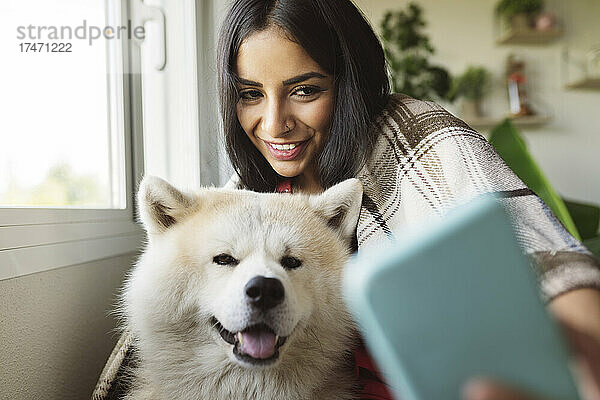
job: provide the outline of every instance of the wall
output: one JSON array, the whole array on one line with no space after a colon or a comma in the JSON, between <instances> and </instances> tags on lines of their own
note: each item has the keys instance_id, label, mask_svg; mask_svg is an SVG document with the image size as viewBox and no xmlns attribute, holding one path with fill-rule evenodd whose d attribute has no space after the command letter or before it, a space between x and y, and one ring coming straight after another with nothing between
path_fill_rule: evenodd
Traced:
<instances>
[{"instance_id":1,"label":"wall","mask_svg":"<svg viewBox=\"0 0 600 400\"><path fill-rule=\"evenodd\" d=\"M89 399L99 375L118 337L113 330L117 322L107 314L113 307L117 290L134 259L134 255L130 254L99 261L6 280L0 282L0 399L38 400L43 399L72 400Z\"/></svg>"},{"instance_id":2,"label":"wall","mask_svg":"<svg viewBox=\"0 0 600 400\"><path fill-rule=\"evenodd\" d=\"M594 44L600 44L600 0L580 0L574 1L546 0L546 8L556 13L565 30L564 36L548 45L535 47L529 46L495 46L498 28L492 20L496 0L413 0L423 7L425 18L428 24L425 30L437 51L432 61L448 68L451 73L461 73L468 64L484 65L495 75L494 87L484 104L484 111L491 116L505 116L508 107L503 75L506 57L511 52L521 56L526 62L527 74L530 81L529 92L533 105L539 110L553 116L552 122L540 128L524 130L525 139L534 157L557 190L564 197L600 204L600 91L568 91L564 89L566 69L562 61L562 51L567 47L572 54L584 55ZM388 9L406 8L409 0L354 0L377 29L384 13ZM568 74L575 77L576 69L571 69Z\"/></svg>"}]
</instances>

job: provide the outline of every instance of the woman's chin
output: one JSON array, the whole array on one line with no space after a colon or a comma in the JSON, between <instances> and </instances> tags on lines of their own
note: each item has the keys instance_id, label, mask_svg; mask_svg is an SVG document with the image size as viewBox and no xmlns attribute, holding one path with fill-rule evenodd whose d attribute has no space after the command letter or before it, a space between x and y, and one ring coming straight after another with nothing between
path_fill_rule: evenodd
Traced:
<instances>
[{"instance_id":1,"label":"woman's chin","mask_svg":"<svg viewBox=\"0 0 600 400\"><path fill-rule=\"evenodd\" d=\"M293 178L301 174L302 173L302 169L298 167L292 167L286 166L282 167L281 165L274 165L274 163L270 164L277 174L283 177L288 178ZM279 162L276 164L280 164Z\"/></svg>"}]
</instances>

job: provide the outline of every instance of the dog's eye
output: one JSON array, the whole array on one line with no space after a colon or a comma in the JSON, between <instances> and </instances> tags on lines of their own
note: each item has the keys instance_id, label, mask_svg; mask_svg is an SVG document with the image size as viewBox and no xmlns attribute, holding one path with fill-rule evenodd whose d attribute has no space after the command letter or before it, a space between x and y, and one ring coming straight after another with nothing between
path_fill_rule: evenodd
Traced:
<instances>
[{"instance_id":1,"label":"dog's eye","mask_svg":"<svg viewBox=\"0 0 600 400\"><path fill-rule=\"evenodd\" d=\"M213 258L213 262L219 265L236 265L240 262L229 254L223 254L225 253L217 255Z\"/></svg>"},{"instance_id":2,"label":"dog's eye","mask_svg":"<svg viewBox=\"0 0 600 400\"><path fill-rule=\"evenodd\" d=\"M280 262L282 266L286 269L295 269L300 267L302 263L300 260L294 257L287 256L282 258Z\"/></svg>"}]
</instances>

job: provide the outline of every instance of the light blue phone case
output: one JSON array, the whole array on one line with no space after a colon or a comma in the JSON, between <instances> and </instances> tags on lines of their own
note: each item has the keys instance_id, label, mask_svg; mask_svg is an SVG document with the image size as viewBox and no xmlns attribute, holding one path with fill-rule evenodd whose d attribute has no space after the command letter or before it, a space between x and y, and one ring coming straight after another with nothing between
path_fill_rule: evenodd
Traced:
<instances>
[{"instance_id":1,"label":"light blue phone case","mask_svg":"<svg viewBox=\"0 0 600 400\"><path fill-rule=\"evenodd\" d=\"M360 326L368 347L397 397L403 400L432 400L459 399L462 385L472 376L493 377L550 399L579 399L568 365L569 358L556 324L548 314L539 296L534 273L518 247L508 220L497 200L490 196L480 198L452 212L445 218L417 231L408 231L397 237L397 243L359 253L348 265L344 278L344 295Z\"/></svg>"}]
</instances>

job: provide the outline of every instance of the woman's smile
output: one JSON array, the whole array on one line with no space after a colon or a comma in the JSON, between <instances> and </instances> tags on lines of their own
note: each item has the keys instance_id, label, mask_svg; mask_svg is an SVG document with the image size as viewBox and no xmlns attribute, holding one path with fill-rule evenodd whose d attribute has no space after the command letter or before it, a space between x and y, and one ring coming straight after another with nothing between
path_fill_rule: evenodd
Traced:
<instances>
[{"instance_id":1,"label":"woman's smile","mask_svg":"<svg viewBox=\"0 0 600 400\"><path fill-rule=\"evenodd\" d=\"M267 149L271 152L271 155L278 160L285 161L289 161L293 160L297 157L301 157L303 151L306 147L308 140L297 142L276 143L263 140L263 142L267 145Z\"/></svg>"}]
</instances>

